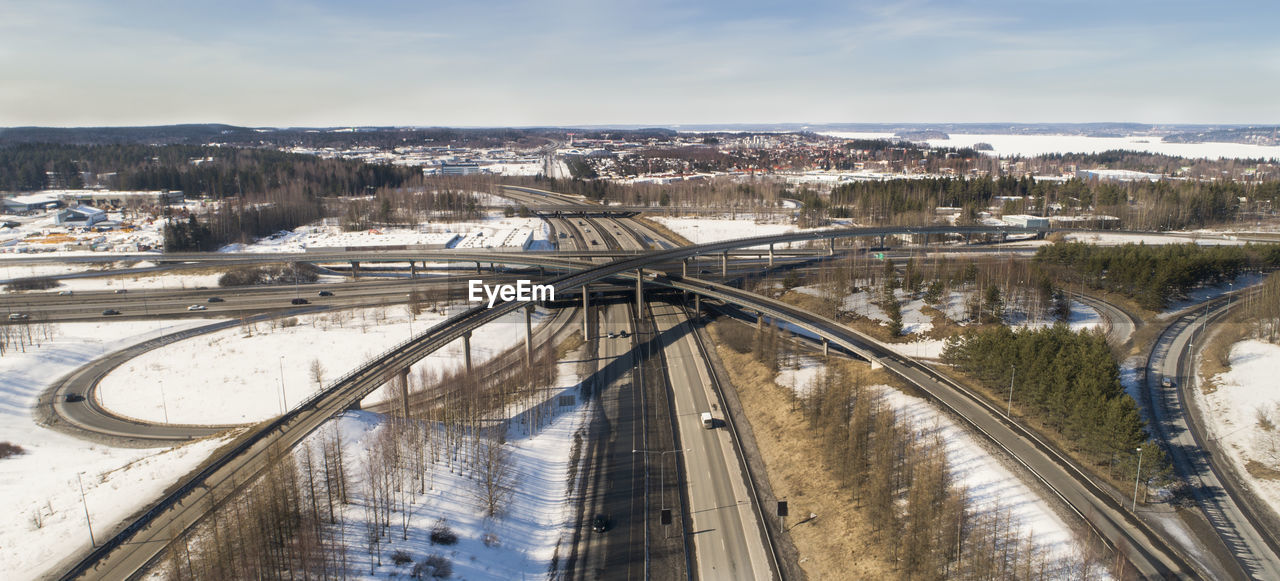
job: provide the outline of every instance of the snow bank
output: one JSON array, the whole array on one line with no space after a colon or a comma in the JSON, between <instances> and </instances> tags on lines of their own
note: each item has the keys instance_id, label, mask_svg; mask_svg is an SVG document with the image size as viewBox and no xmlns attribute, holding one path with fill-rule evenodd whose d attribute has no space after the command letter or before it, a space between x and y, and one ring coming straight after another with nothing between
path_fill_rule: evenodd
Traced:
<instances>
[{"instance_id":1,"label":"snow bank","mask_svg":"<svg viewBox=\"0 0 1280 581\"><path fill-rule=\"evenodd\" d=\"M1259 478L1250 474L1245 467L1251 462L1257 462L1273 470L1280 464L1280 384L1275 381L1276 368L1280 368L1280 346L1257 340L1245 340L1232 346L1229 356L1230 370L1214 377L1218 388L1211 394L1199 389L1192 390L1199 402L1209 431L1221 444L1237 467L1238 471L1274 510L1280 510L1280 480Z\"/></svg>"}]
</instances>

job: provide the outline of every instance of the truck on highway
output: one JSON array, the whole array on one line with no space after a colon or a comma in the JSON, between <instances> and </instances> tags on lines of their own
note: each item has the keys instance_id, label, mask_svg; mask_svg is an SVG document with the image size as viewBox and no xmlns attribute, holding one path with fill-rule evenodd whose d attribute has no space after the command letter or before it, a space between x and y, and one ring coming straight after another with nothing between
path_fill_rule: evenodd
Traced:
<instances>
[{"instance_id":1,"label":"truck on highway","mask_svg":"<svg viewBox=\"0 0 1280 581\"><path fill-rule=\"evenodd\" d=\"M704 412L700 415L702 424L705 429L713 429L715 425L715 420L713 416L710 412Z\"/></svg>"}]
</instances>

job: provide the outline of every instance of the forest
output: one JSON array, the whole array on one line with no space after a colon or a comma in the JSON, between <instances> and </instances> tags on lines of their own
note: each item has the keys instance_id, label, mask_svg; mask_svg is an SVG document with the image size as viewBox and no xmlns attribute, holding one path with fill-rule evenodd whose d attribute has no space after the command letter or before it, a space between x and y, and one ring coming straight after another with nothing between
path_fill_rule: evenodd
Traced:
<instances>
[{"instance_id":1,"label":"forest","mask_svg":"<svg viewBox=\"0 0 1280 581\"><path fill-rule=\"evenodd\" d=\"M1184 298L1188 291L1198 286L1229 282L1245 270L1273 269L1280 265L1280 245L1204 246L1191 243L1163 245L1128 244L1120 246L1101 246L1082 243L1059 243L1040 247L1034 259L1041 265L1048 268L1059 281L1083 283L1133 298L1143 307L1152 310L1163 310L1173 300Z\"/></svg>"},{"instance_id":2,"label":"forest","mask_svg":"<svg viewBox=\"0 0 1280 581\"><path fill-rule=\"evenodd\" d=\"M1157 447L1147 445L1148 435L1133 398L1124 391L1120 381L1120 372L1103 334L1090 331L1073 332L1063 324L1037 329L1011 329L1005 326L986 327L949 339L942 360L981 382L1003 398L1010 397L1010 408L1041 423L1060 435L1095 466L1108 466L1108 475L1130 481L1135 475L1139 447L1143 448L1144 477L1153 478L1168 472L1169 464Z\"/></svg>"}]
</instances>

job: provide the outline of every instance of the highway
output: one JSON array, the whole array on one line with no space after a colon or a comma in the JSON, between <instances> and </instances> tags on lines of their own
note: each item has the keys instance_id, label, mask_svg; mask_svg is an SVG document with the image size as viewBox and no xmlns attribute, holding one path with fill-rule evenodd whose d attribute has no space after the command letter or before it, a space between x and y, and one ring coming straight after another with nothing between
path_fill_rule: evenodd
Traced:
<instances>
[{"instance_id":1,"label":"highway","mask_svg":"<svg viewBox=\"0 0 1280 581\"><path fill-rule=\"evenodd\" d=\"M1173 320L1160 334L1150 352L1143 386L1151 400L1155 427L1175 467L1201 510L1234 561L1218 565L1234 578L1280 579L1280 560L1277 556L1275 533L1266 526L1271 511L1236 479L1228 458L1203 431L1191 404L1193 399L1188 390L1197 389L1194 352L1203 345L1195 340L1206 335L1204 326L1228 312L1227 299L1219 299L1200 307L1194 308ZM1162 386L1163 378L1170 378L1175 385L1168 387Z\"/></svg>"},{"instance_id":2,"label":"highway","mask_svg":"<svg viewBox=\"0 0 1280 581\"><path fill-rule=\"evenodd\" d=\"M68 571L69 579L93 571L93 578L120 578L123 571L139 571L160 554L164 540L172 538L198 520L213 498L224 498L270 463L270 454L287 450L330 418L346 409L386 382L396 373L475 328L527 305L521 301L508 301L491 308L477 307L453 316L416 337L378 356L330 385L322 392L282 417L255 430L228 451L212 460L208 467L187 479L154 508ZM816 231L761 237L676 248L587 268L546 281L560 294L593 282L646 267L653 262L673 261L696 255L720 252L740 247L796 241L913 233L997 234L1022 230L999 227L939 227L933 228L878 227Z\"/></svg>"},{"instance_id":3,"label":"highway","mask_svg":"<svg viewBox=\"0 0 1280 581\"><path fill-rule=\"evenodd\" d=\"M697 339L683 311L669 304L653 302L650 306L659 336L659 345L673 394L679 441L688 478L687 492L697 575L698 579L774 579L766 549L767 543L758 520L735 444L725 426L726 419L724 409L713 390L711 373L707 362L696 344ZM700 415L705 412L713 413L716 427L709 429L703 426Z\"/></svg>"}]
</instances>

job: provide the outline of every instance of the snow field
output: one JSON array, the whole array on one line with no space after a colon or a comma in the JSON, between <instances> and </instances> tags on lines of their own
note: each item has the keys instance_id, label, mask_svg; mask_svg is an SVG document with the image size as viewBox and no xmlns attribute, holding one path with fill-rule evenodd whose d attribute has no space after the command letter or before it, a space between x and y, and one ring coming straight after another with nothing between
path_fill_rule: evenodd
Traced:
<instances>
[{"instance_id":1,"label":"snow field","mask_svg":"<svg viewBox=\"0 0 1280 581\"><path fill-rule=\"evenodd\" d=\"M209 321L185 321L159 327L153 322L60 323L54 339L24 353L7 352L0 360L0 441L22 446L24 453L0 460L0 579L35 579L66 558L89 547L89 532L85 518L85 504L98 542L124 519L159 497L168 484L193 469L228 438L205 439L174 448L130 449L91 443L38 426L32 415L39 394L57 379L98 356L161 335L205 324ZM81 502L80 481L86 497Z\"/></svg>"},{"instance_id":2,"label":"snow field","mask_svg":"<svg viewBox=\"0 0 1280 581\"><path fill-rule=\"evenodd\" d=\"M391 563L391 553L402 549L417 562L434 553L451 561L455 578L477 580L543 579L555 554L563 563L571 548L572 522L576 512L567 487L570 471L578 469L570 465L574 436L584 425L589 407L575 396L573 406L560 406L560 395L578 395L581 379L576 370L580 356L558 365L557 388L551 391L545 401L553 408L554 418L540 429L531 429L523 414L513 417L505 439L514 476L514 492L506 509L494 518L485 517L483 507L475 497L476 477L463 463L450 467L443 458L433 465L428 492L414 497L408 540L403 540L399 514L392 517L392 530L383 538L381 566L362 540L367 536L364 483L359 481L359 466L386 426L385 416L363 411L345 413L310 438L318 440L327 429L340 429L355 498L345 509L345 537L352 579L383 579L407 576L412 565L398 566ZM441 518L459 538L457 545L436 547L429 542L430 531ZM493 535L497 543L490 546L484 542L485 535Z\"/></svg>"},{"instance_id":3,"label":"snow field","mask_svg":"<svg viewBox=\"0 0 1280 581\"><path fill-rule=\"evenodd\" d=\"M251 423L271 418L309 398L322 387L312 378L312 363L320 361L323 386L392 347L444 320L446 314L425 312L412 319L406 305L379 307L300 315L293 327L270 322L228 329L170 344L133 359L109 373L99 384L98 395L102 406L123 416L159 423L225 425ZM473 362L482 362L525 339L523 313L516 312L475 330L472 339ZM427 366L439 372L464 365L463 342L456 341L412 366L411 377ZM541 309L533 314L535 325L551 315ZM382 387L368 398L377 402L387 397Z\"/></svg>"},{"instance_id":4,"label":"snow field","mask_svg":"<svg viewBox=\"0 0 1280 581\"><path fill-rule=\"evenodd\" d=\"M1276 368L1280 368L1280 346L1252 339L1234 343L1229 354L1230 370L1214 377L1218 388L1209 394L1199 389L1192 390L1200 405L1209 431L1220 443L1236 466L1237 471L1274 510L1280 510L1280 480L1256 477L1247 470L1247 465L1253 461L1273 470L1280 464L1280 385L1275 379Z\"/></svg>"},{"instance_id":5,"label":"snow field","mask_svg":"<svg viewBox=\"0 0 1280 581\"><path fill-rule=\"evenodd\" d=\"M788 222L762 223L753 219L703 218L693 218L657 216L650 218L695 244L714 242L751 237L782 234L801 231L797 226ZM790 248L790 243L783 245L778 245L774 248ZM789 216L781 216L779 220L785 220Z\"/></svg>"}]
</instances>

